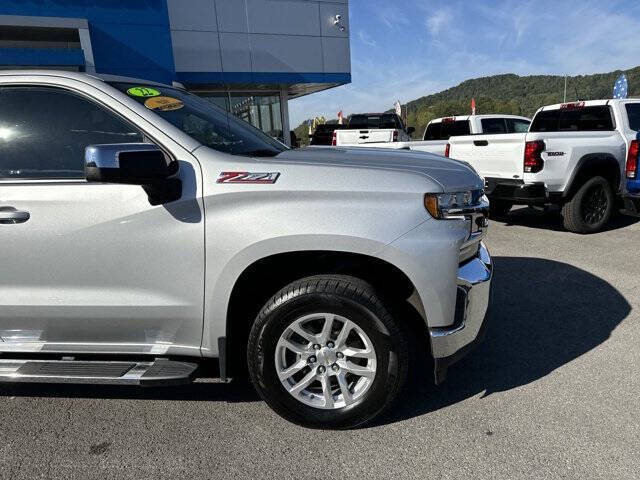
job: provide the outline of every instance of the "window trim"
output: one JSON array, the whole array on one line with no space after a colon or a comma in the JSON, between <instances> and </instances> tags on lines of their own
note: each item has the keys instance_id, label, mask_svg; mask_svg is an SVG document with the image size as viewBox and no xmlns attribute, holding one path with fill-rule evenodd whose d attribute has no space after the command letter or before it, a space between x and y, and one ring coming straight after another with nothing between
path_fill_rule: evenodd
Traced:
<instances>
[{"instance_id":1,"label":"window trim","mask_svg":"<svg viewBox=\"0 0 640 480\"><path fill-rule=\"evenodd\" d=\"M617 120L611 104L608 103L603 105L588 105L583 108L592 108L603 107L608 109L611 120L612 125L612 129L602 130L563 130L555 129L555 130L540 132L542 131L532 131L531 129L535 120L537 115L543 112L558 111L562 110L558 108L538 111L532 120L529 131L532 133L559 133L592 132L615 132L617 129ZM559 124L559 116L558 118L558 126Z\"/></svg>"},{"instance_id":2,"label":"window trim","mask_svg":"<svg viewBox=\"0 0 640 480\"><path fill-rule=\"evenodd\" d=\"M61 90L84 99L102 108L111 113L140 132L143 137L144 143L151 143L161 149L172 162L177 160L173 154L160 142L152 135L128 118L113 108L88 93L66 85L45 83L44 82L24 82L18 83L14 82L0 83L0 90L7 88L19 88L38 87L57 90ZM59 178L55 179L49 178L29 178L15 179L0 177L0 185L44 185L53 184L57 185L64 184L103 185L106 183L87 182L86 178Z\"/></svg>"},{"instance_id":3,"label":"window trim","mask_svg":"<svg viewBox=\"0 0 640 480\"><path fill-rule=\"evenodd\" d=\"M634 130L631 125L631 122L629 117L628 106L633 105L639 105L640 107L640 101L628 101L624 103L624 115L626 118L626 127L627 127L629 131L636 132L640 132L640 130Z\"/></svg>"}]
</instances>

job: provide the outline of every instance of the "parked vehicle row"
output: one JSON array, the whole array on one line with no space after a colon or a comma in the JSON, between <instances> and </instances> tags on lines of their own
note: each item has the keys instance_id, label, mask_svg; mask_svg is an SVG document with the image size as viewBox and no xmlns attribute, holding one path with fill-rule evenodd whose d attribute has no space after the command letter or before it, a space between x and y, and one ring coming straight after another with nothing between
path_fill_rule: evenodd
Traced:
<instances>
[{"instance_id":1,"label":"parked vehicle row","mask_svg":"<svg viewBox=\"0 0 640 480\"><path fill-rule=\"evenodd\" d=\"M616 208L624 203L628 212L638 212L638 199L636 191L638 143L636 136L640 126L640 100L599 100L551 105L539 109L534 117L528 133L455 137L450 138L447 156L470 163L485 179L487 193L491 201L492 212L497 215L505 214L514 205L561 205L566 230L581 233L592 233L600 230L606 225Z\"/></svg>"},{"instance_id":2,"label":"parked vehicle row","mask_svg":"<svg viewBox=\"0 0 640 480\"><path fill-rule=\"evenodd\" d=\"M358 126L351 120L346 131L335 131L333 145L338 146L377 147L399 149L407 149L444 155L447 143L450 137L480 134L516 133L527 131L531 120L525 117L510 115L472 115L437 118L428 123L424 133L422 141L411 141L410 136L413 132L412 128L405 129L401 119L396 114L386 114L397 118L397 127L382 131L370 130L358 130Z\"/></svg>"},{"instance_id":3,"label":"parked vehicle row","mask_svg":"<svg viewBox=\"0 0 640 480\"><path fill-rule=\"evenodd\" d=\"M178 88L140 80L66 72L68 71L0 71L0 382L42 382L165 385L183 384L199 375L203 363L218 358L222 380L248 373L261 397L281 416L308 427L349 428L372 420L397 399L411 367L441 383L449 367L482 338L492 276L492 260L483 242L487 229L488 202L483 192L483 181L470 166L454 160L407 151L319 148L292 150L211 103ZM433 357L433 371L425 371L417 359L420 353Z\"/></svg>"}]
</instances>

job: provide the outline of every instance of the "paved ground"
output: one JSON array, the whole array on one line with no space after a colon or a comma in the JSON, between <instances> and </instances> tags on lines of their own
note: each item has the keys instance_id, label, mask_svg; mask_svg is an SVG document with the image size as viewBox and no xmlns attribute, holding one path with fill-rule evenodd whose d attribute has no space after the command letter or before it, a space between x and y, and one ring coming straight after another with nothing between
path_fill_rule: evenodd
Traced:
<instances>
[{"instance_id":1,"label":"paved ground","mask_svg":"<svg viewBox=\"0 0 640 480\"><path fill-rule=\"evenodd\" d=\"M145 390L52 386L0 387L0 479L62 478L66 479L141 478L386 478L455 479L470 478L627 479L640 478L640 224L622 219L610 231L592 236L580 236L562 232L559 219L524 210L513 213L508 224L494 222L488 241L496 262L495 296L486 343L452 370L446 385L436 390L425 382L406 395L402 406L375 426L351 432L317 432L295 427L276 417L246 386L199 383L181 390Z\"/></svg>"}]
</instances>

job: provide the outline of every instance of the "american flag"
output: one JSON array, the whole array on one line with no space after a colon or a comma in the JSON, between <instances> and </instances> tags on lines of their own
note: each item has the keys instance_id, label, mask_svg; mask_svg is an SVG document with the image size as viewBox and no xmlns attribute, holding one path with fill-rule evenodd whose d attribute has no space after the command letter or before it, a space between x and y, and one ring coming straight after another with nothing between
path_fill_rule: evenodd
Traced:
<instances>
[{"instance_id":1,"label":"american flag","mask_svg":"<svg viewBox=\"0 0 640 480\"><path fill-rule=\"evenodd\" d=\"M613 94L613 99L623 99L627 98L628 94L628 82L627 78L625 74L621 74L617 79L614 85Z\"/></svg>"}]
</instances>

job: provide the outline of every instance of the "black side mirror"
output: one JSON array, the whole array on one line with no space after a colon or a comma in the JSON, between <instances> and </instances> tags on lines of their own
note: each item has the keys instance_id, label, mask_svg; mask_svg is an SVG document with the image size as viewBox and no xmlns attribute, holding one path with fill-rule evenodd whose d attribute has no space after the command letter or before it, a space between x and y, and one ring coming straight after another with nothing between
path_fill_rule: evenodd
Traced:
<instances>
[{"instance_id":1,"label":"black side mirror","mask_svg":"<svg viewBox=\"0 0 640 480\"><path fill-rule=\"evenodd\" d=\"M109 144L88 146L85 150L86 178L88 182L102 182L141 185L151 185L165 180L177 171L177 164L173 168L162 150L152 144L134 143L132 144Z\"/></svg>"},{"instance_id":2,"label":"black side mirror","mask_svg":"<svg viewBox=\"0 0 640 480\"><path fill-rule=\"evenodd\" d=\"M156 205L177 200L182 196L182 181L177 178L168 178L177 173L179 166L178 162L169 160L163 151L155 145L142 143L132 143L128 144L115 144L93 145L86 147L85 152L86 181L91 182L96 182L141 185L147 193L151 204Z\"/></svg>"},{"instance_id":3,"label":"black side mirror","mask_svg":"<svg viewBox=\"0 0 640 480\"><path fill-rule=\"evenodd\" d=\"M415 131L415 127L408 127L407 130L407 134L411 136Z\"/></svg>"}]
</instances>

